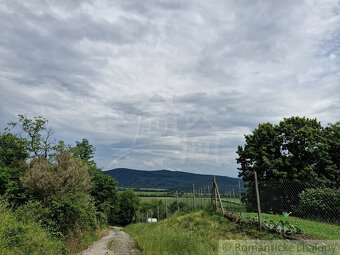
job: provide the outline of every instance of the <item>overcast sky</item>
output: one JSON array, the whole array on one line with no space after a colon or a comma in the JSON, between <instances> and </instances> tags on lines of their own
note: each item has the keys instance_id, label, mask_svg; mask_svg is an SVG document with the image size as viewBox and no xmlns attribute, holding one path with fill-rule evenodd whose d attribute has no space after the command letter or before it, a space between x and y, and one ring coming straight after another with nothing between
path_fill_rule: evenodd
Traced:
<instances>
[{"instance_id":1,"label":"overcast sky","mask_svg":"<svg viewBox=\"0 0 340 255\"><path fill-rule=\"evenodd\" d=\"M151 170L158 169L182 170L190 172L237 176L236 147L244 143L244 134L250 133L259 123L268 122L276 123L285 117L302 116L319 119L323 125L340 120L340 0L295 1L253 1L219 1L211 0L193 1L173 0L151 1L130 0L112 1L85 1L67 0L31 1L0 0L0 122L1 128L21 112L30 117L41 115L47 117L56 137L69 143L86 138L97 147L95 160L104 170L121 167Z\"/></svg>"}]
</instances>

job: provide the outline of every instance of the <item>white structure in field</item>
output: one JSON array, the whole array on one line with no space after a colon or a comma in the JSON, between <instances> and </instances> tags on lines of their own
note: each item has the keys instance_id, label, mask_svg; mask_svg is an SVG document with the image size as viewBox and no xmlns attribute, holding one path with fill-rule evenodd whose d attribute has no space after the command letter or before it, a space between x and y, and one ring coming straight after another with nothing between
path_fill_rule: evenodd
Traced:
<instances>
[{"instance_id":1,"label":"white structure in field","mask_svg":"<svg viewBox=\"0 0 340 255\"><path fill-rule=\"evenodd\" d=\"M147 220L148 224L150 222L157 222L157 218L148 218Z\"/></svg>"}]
</instances>

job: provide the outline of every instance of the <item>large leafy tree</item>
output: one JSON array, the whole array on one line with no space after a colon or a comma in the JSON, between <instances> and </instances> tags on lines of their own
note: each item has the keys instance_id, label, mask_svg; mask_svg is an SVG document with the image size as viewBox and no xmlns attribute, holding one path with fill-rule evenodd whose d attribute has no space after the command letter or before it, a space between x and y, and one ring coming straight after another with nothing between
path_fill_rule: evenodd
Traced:
<instances>
[{"instance_id":1,"label":"large leafy tree","mask_svg":"<svg viewBox=\"0 0 340 255\"><path fill-rule=\"evenodd\" d=\"M255 206L254 185L254 171L258 172L258 179L261 191L261 205L265 211L275 211L290 210L293 205L297 203L298 195L302 189L309 186L322 185L333 187L337 186L339 181L339 170L333 162L330 144L324 129L316 119L312 119L296 117L286 118L277 125L274 125L269 123L261 124L249 135L245 135L245 146L239 146L237 152L239 156L236 161L240 164L239 175L244 181L248 183L249 188L247 193L244 197L247 206L252 208ZM329 136L334 136L335 131L331 131L332 126L330 125Z\"/></svg>"},{"instance_id":2,"label":"large leafy tree","mask_svg":"<svg viewBox=\"0 0 340 255\"><path fill-rule=\"evenodd\" d=\"M119 194L119 206L118 221L117 223L121 225L126 225L131 223L132 222L138 208L140 202L140 198L131 190L127 190L122 192Z\"/></svg>"},{"instance_id":3,"label":"large leafy tree","mask_svg":"<svg viewBox=\"0 0 340 255\"><path fill-rule=\"evenodd\" d=\"M329 150L329 156L330 156L333 163L333 168L340 169L340 122L336 122L335 124L330 124L326 127L325 132L327 140L329 147L328 152ZM339 172L334 171L336 175L337 174L334 179L337 179L339 183L339 177L340 179Z\"/></svg>"},{"instance_id":4,"label":"large leafy tree","mask_svg":"<svg viewBox=\"0 0 340 255\"><path fill-rule=\"evenodd\" d=\"M19 180L19 176L23 171L26 166L25 160L27 159L29 154L26 150L27 141L16 136L8 132L8 130L4 130L3 132L0 132L0 196L4 196L9 200L18 200L22 201L25 196L23 188Z\"/></svg>"}]
</instances>

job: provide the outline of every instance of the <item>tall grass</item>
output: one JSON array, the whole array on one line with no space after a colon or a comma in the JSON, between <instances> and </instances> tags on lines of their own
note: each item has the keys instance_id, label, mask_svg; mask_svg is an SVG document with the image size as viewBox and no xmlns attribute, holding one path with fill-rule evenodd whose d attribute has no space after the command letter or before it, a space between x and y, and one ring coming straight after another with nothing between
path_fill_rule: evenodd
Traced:
<instances>
[{"instance_id":1,"label":"tall grass","mask_svg":"<svg viewBox=\"0 0 340 255\"><path fill-rule=\"evenodd\" d=\"M226 219L219 215L211 215L204 211L194 212L195 213L183 214L179 213L165 220L158 223L144 223L132 224L126 227L125 231L129 233L136 242L137 247L146 254L167 254L176 255L183 254L187 255L192 254L216 254L218 245L218 240L233 239L278 239L283 238L278 235L265 232L259 232L255 227L247 225L237 224Z\"/></svg>"},{"instance_id":2,"label":"tall grass","mask_svg":"<svg viewBox=\"0 0 340 255\"><path fill-rule=\"evenodd\" d=\"M19 221L13 212L7 209L2 205L0 205L0 254L12 255L23 254L42 255L46 254L47 255L62 254L66 251L63 242L51 236L48 231L42 228L40 224L30 220L24 221Z\"/></svg>"},{"instance_id":3,"label":"tall grass","mask_svg":"<svg viewBox=\"0 0 340 255\"><path fill-rule=\"evenodd\" d=\"M338 240L340 237L340 226L325 223L314 221L302 219L295 217L285 217L281 215L266 214L262 213L262 219L266 221L272 220L277 221L281 220L286 221L302 230L304 235L324 240ZM243 216L250 217L257 216L257 213L243 213Z\"/></svg>"}]
</instances>

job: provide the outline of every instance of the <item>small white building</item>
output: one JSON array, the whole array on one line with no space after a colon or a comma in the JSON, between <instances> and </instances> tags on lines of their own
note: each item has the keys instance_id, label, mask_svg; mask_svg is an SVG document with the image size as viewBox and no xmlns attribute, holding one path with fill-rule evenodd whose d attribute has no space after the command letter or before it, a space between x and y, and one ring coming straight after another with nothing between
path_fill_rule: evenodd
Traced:
<instances>
[{"instance_id":1,"label":"small white building","mask_svg":"<svg viewBox=\"0 0 340 255\"><path fill-rule=\"evenodd\" d=\"M149 223L153 222L157 222L157 218L148 218L147 221Z\"/></svg>"}]
</instances>

